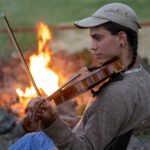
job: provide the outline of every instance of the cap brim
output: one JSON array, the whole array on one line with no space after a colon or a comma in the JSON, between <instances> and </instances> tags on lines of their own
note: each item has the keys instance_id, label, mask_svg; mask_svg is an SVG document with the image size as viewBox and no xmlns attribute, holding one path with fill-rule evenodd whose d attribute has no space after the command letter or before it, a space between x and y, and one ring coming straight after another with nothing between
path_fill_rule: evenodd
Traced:
<instances>
[{"instance_id":1,"label":"cap brim","mask_svg":"<svg viewBox=\"0 0 150 150\"><path fill-rule=\"evenodd\" d=\"M77 21L73 22L75 23L73 24L79 28L88 28L93 27L104 24L104 23L108 22L108 20L101 18L99 18L93 16Z\"/></svg>"}]
</instances>

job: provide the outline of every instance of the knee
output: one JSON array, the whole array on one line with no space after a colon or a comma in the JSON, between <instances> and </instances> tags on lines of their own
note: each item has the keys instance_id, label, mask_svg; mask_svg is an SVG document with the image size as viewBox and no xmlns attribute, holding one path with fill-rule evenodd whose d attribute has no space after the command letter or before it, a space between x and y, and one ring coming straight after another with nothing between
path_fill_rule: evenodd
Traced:
<instances>
[{"instance_id":1,"label":"knee","mask_svg":"<svg viewBox=\"0 0 150 150\"><path fill-rule=\"evenodd\" d=\"M38 149L42 150L41 149L47 150L48 149L53 149L55 146L51 138L50 138L43 132L36 132L32 133L29 133L24 136L13 145L9 150L14 150L14 149L16 150L22 148L26 150L33 149L40 150Z\"/></svg>"}]
</instances>

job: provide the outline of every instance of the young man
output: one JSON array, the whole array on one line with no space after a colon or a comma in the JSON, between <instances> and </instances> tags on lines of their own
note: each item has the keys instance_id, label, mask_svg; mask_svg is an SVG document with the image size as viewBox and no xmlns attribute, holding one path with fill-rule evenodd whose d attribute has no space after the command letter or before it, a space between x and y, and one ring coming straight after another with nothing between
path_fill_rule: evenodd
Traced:
<instances>
[{"instance_id":1,"label":"young man","mask_svg":"<svg viewBox=\"0 0 150 150\"><path fill-rule=\"evenodd\" d=\"M138 39L138 30L141 28L134 11L127 5L120 3L112 3L103 6L99 9L91 16L82 20L75 22L75 25L80 28L89 28L92 41L91 50L96 57L99 64L102 65L109 60L117 56L121 62L125 69L122 73L122 79L116 79L110 82L105 86L101 90L93 99L86 109L81 119L73 130L63 121L57 112L56 108L49 103L45 101L36 114L36 118L41 120L41 128L43 132L28 134L16 143L10 150L15 149L34 149L38 148L44 150L56 147L60 150L104 150L109 145L111 141L135 128L143 120L150 116L150 95L149 91L150 87L150 76L140 64L137 59ZM28 119L31 116L35 108L35 104L44 100L44 98L34 98L28 105ZM41 134L42 138L39 137ZM54 146L51 142L55 144Z\"/></svg>"}]
</instances>

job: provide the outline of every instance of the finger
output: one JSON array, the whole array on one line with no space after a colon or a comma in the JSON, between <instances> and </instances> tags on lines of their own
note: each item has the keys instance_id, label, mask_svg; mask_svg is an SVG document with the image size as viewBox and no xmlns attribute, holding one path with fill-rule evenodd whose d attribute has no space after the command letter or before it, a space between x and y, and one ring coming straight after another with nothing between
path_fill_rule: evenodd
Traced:
<instances>
[{"instance_id":1,"label":"finger","mask_svg":"<svg viewBox=\"0 0 150 150\"><path fill-rule=\"evenodd\" d=\"M32 111L28 109L26 116L27 118L31 119L32 118L32 114L33 112Z\"/></svg>"},{"instance_id":2,"label":"finger","mask_svg":"<svg viewBox=\"0 0 150 150\"><path fill-rule=\"evenodd\" d=\"M46 111L46 109L44 105L42 104L43 105L38 105L38 107L34 109L33 113L34 113L33 117L37 118L36 119L43 116L45 111Z\"/></svg>"},{"instance_id":3,"label":"finger","mask_svg":"<svg viewBox=\"0 0 150 150\"><path fill-rule=\"evenodd\" d=\"M33 98L28 104L28 106L32 106L31 107L35 105L36 103L40 103L45 102L45 98L41 97L35 97L37 98Z\"/></svg>"},{"instance_id":4,"label":"finger","mask_svg":"<svg viewBox=\"0 0 150 150\"><path fill-rule=\"evenodd\" d=\"M24 118L23 122L22 120L22 125L24 129L31 132L32 131L37 131L35 130L39 129L39 122L34 122L26 117L27 118Z\"/></svg>"},{"instance_id":5,"label":"finger","mask_svg":"<svg viewBox=\"0 0 150 150\"><path fill-rule=\"evenodd\" d=\"M37 107L39 107L36 105L41 105L45 102L45 98L41 97L37 97L33 99L28 103L27 108L27 110L32 110Z\"/></svg>"}]
</instances>

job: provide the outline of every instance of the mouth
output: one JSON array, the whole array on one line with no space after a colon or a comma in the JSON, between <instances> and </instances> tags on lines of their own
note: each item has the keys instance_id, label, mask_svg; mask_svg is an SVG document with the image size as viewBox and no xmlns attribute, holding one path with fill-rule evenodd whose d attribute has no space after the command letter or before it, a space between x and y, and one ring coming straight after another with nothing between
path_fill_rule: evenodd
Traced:
<instances>
[{"instance_id":1,"label":"mouth","mask_svg":"<svg viewBox=\"0 0 150 150\"><path fill-rule=\"evenodd\" d=\"M100 65L102 65L104 61L104 56L101 54L94 54L95 57L97 61Z\"/></svg>"},{"instance_id":2,"label":"mouth","mask_svg":"<svg viewBox=\"0 0 150 150\"><path fill-rule=\"evenodd\" d=\"M97 59L101 59L102 58L102 54L94 54Z\"/></svg>"}]
</instances>

